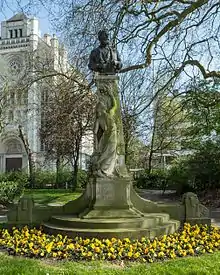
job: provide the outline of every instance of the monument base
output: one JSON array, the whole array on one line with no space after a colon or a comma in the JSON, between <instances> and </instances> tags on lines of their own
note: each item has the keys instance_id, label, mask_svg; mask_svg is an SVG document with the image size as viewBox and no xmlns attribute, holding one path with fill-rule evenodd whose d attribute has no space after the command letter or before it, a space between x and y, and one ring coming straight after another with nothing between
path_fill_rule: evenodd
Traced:
<instances>
[{"instance_id":1,"label":"monument base","mask_svg":"<svg viewBox=\"0 0 220 275\"><path fill-rule=\"evenodd\" d=\"M165 213L159 213L157 208L149 208L149 213L143 213L133 204L132 199L133 195L132 188L132 184L129 178L118 178L114 179L108 178L98 178L93 182L89 183L85 192L78 200L70 202L64 206L62 215L52 216L50 220L43 225L46 232L54 234L59 233L72 237L80 236L85 237L110 238L111 237L122 238L126 237L133 238L150 237L150 238L161 235L173 233L180 227L180 221L170 220L169 214Z\"/></svg>"}]
</instances>

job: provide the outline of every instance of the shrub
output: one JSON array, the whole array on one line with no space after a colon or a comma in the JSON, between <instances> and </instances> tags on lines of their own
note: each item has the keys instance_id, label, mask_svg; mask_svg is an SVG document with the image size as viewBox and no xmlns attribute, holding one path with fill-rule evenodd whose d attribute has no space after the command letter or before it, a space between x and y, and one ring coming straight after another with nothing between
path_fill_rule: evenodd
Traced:
<instances>
[{"instance_id":1,"label":"shrub","mask_svg":"<svg viewBox=\"0 0 220 275\"><path fill-rule=\"evenodd\" d=\"M160 170L154 171L154 170L149 173L150 172L146 171L145 172L140 174L140 175L136 180L136 186L137 188L146 189L154 188L158 189L162 188L163 190L167 184L167 175L166 171Z\"/></svg>"},{"instance_id":2,"label":"shrub","mask_svg":"<svg viewBox=\"0 0 220 275\"><path fill-rule=\"evenodd\" d=\"M81 188L85 188L87 184L88 180L88 172L84 170L79 169L78 174L77 187Z\"/></svg>"},{"instance_id":3,"label":"shrub","mask_svg":"<svg viewBox=\"0 0 220 275\"><path fill-rule=\"evenodd\" d=\"M14 199L21 196L23 194L24 188L25 185L22 183L18 181L17 182L11 181L4 181L0 182L0 202L1 204L6 205L10 203L13 203Z\"/></svg>"},{"instance_id":4,"label":"shrub","mask_svg":"<svg viewBox=\"0 0 220 275\"><path fill-rule=\"evenodd\" d=\"M36 171L35 172L35 188L40 188L40 189L44 188L48 188L48 185L54 185L56 181L56 173L52 171L42 170L38 170Z\"/></svg>"},{"instance_id":5,"label":"shrub","mask_svg":"<svg viewBox=\"0 0 220 275\"><path fill-rule=\"evenodd\" d=\"M64 169L62 170L58 173L58 180L57 185L58 183L59 188L65 188L66 183L67 183L71 182L72 176L72 172L70 170Z\"/></svg>"},{"instance_id":6,"label":"shrub","mask_svg":"<svg viewBox=\"0 0 220 275\"><path fill-rule=\"evenodd\" d=\"M211 141L210 140L202 143L194 154L189 156L185 159L181 159L174 164L172 168L168 172L168 185L174 187L180 195L181 194L190 191L196 192L201 191L215 189L220 188L220 146L219 142Z\"/></svg>"},{"instance_id":7,"label":"shrub","mask_svg":"<svg viewBox=\"0 0 220 275\"><path fill-rule=\"evenodd\" d=\"M69 188L70 188L74 190L76 187L84 188L86 186L87 178L87 172L83 170L79 169L78 172L78 176L77 183L73 183L73 175L72 171L66 169L64 170L60 170L59 174L58 175L58 180L57 184L59 188L65 188L67 182L68 189ZM56 171L41 170L37 170L35 173L35 188L41 188L39 189L47 188L51 185L53 187L57 186L56 185L57 176Z\"/></svg>"},{"instance_id":8,"label":"shrub","mask_svg":"<svg viewBox=\"0 0 220 275\"><path fill-rule=\"evenodd\" d=\"M190 176L188 166L188 162L187 160L183 160L178 162L168 170L167 175L167 184L169 189L175 189L178 195L181 195L185 193L186 192L195 192L195 187L190 179Z\"/></svg>"},{"instance_id":9,"label":"shrub","mask_svg":"<svg viewBox=\"0 0 220 275\"><path fill-rule=\"evenodd\" d=\"M19 182L25 185L26 184L28 183L29 178L28 174L20 171L12 171L14 172L1 173L0 176L0 182L4 181L8 181Z\"/></svg>"}]
</instances>

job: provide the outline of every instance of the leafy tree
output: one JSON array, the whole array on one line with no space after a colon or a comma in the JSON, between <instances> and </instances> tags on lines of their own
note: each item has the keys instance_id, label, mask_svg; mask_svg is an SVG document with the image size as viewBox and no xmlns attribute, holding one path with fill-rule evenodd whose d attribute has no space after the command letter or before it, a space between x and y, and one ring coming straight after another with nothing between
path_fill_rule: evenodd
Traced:
<instances>
[{"instance_id":1,"label":"leafy tree","mask_svg":"<svg viewBox=\"0 0 220 275\"><path fill-rule=\"evenodd\" d=\"M188 119L189 123L185 130L184 135L184 146L190 148L195 149L200 146L201 142L208 139L212 139L215 137L220 135L220 98L219 87L218 82L206 81L200 81L190 87L185 96L182 100L182 105L183 103L185 109L188 114Z\"/></svg>"}]
</instances>

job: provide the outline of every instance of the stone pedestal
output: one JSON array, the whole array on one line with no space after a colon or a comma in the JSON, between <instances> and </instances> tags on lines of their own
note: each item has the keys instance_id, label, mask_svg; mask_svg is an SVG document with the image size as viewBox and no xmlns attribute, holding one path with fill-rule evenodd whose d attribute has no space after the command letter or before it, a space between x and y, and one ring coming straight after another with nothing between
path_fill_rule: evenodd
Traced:
<instances>
[{"instance_id":1,"label":"stone pedestal","mask_svg":"<svg viewBox=\"0 0 220 275\"><path fill-rule=\"evenodd\" d=\"M131 193L131 183L129 178L118 178L114 179L106 178L97 178L92 185L93 192L91 194L90 198L92 198L90 205L85 211L79 214L80 218L88 219L99 218L103 219L116 218L122 217L125 218L132 218L141 217L144 215L141 212L135 209L131 201L130 195Z\"/></svg>"},{"instance_id":2,"label":"stone pedestal","mask_svg":"<svg viewBox=\"0 0 220 275\"><path fill-rule=\"evenodd\" d=\"M175 220L171 220L168 213L160 213L156 204L142 199L138 196L132 188L132 184L129 178L105 179L98 178L96 181L89 183L84 193L79 199L67 203L63 208L63 215L53 215L49 221L44 223L44 228L46 232L53 234L59 233L71 237L81 236L82 237L111 238L111 237L122 238L128 237L131 238L140 238L144 236L151 238L161 235L175 232L180 227L180 222ZM137 207L144 205L146 209L145 212L140 211Z\"/></svg>"}]
</instances>

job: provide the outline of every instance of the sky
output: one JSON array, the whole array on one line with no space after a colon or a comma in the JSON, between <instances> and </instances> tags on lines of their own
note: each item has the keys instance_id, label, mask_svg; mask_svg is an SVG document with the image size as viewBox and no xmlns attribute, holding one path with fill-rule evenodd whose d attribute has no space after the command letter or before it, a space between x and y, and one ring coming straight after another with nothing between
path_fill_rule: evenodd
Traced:
<instances>
[{"instance_id":1,"label":"sky","mask_svg":"<svg viewBox=\"0 0 220 275\"><path fill-rule=\"evenodd\" d=\"M38 7L34 12L30 12L26 13L28 17L29 16L34 16L38 18L39 20L39 26L41 35L45 34L43 33L48 33L52 34L55 33L49 21L48 16L48 12L41 6L42 7ZM16 0L6 0L6 3L8 4L3 4L3 7L0 6L0 17L0 21L4 21L10 18L14 15L19 12L21 12L21 8L17 5ZM24 5L26 1L24 0L20 0L21 6L23 3ZM0 1L0 5L1 5L1 0Z\"/></svg>"}]
</instances>

